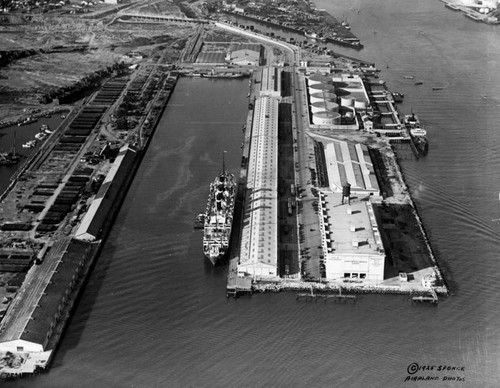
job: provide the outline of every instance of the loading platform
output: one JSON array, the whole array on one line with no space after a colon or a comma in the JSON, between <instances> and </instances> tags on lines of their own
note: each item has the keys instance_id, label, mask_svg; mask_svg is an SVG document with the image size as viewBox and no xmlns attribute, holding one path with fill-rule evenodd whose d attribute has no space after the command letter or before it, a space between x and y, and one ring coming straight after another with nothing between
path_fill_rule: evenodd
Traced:
<instances>
[{"instance_id":1,"label":"loading platform","mask_svg":"<svg viewBox=\"0 0 500 388\"><path fill-rule=\"evenodd\" d=\"M237 266L238 258L232 258L229 262L229 266L227 282L226 293L226 298L231 296L235 298L241 294L252 294L252 278L248 277L242 277L238 276L237 271Z\"/></svg>"},{"instance_id":2,"label":"loading platform","mask_svg":"<svg viewBox=\"0 0 500 388\"><path fill-rule=\"evenodd\" d=\"M438 305L438 297L434 289L429 290L430 294L429 296L416 296L412 297L412 301L415 302L421 302L419 303L427 302Z\"/></svg>"},{"instance_id":3,"label":"loading platform","mask_svg":"<svg viewBox=\"0 0 500 388\"><path fill-rule=\"evenodd\" d=\"M307 293L298 293L296 297L296 300L305 299L307 300L312 299L316 301L318 300L316 299L323 299L325 302L332 299L334 300L347 302L349 300L355 301L357 296L348 294L342 294L342 289L340 288L338 294L314 294L313 289L311 286L311 291Z\"/></svg>"}]
</instances>

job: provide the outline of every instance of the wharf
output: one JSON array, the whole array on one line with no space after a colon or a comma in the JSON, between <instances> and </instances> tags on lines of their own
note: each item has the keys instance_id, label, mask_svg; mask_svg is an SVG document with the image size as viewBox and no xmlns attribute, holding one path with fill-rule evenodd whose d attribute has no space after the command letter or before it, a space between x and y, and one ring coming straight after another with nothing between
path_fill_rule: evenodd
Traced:
<instances>
[{"instance_id":1,"label":"wharf","mask_svg":"<svg viewBox=\"0 0 500 388\"><path fill-rule=\"evenodd\" d=\"M231 296L236 298L239 295L247 293L252 293L252 279L248 277L239 277L237 273L238 258L234 258L230 260L229 265L228 276L227 281L226 296L229 297Z\"/></svg>"},{"instance_id":2,"label":"wharf","mask_svg":"<svg viewBox=\"0 0 500 388\"><path fill-rule=\"evenodd\" d=\"M415 302L429 302L433 304L438 304L438 297L436 293L432 288L429 292L430 292L430 296L423 296L425 295L416 296L412 297L412 301Z\"/></svg>"},{"instance_id":3,"label":"wharf","mask_svg":"<svg viewBox=\"0 0 500 388\"><path fill-rule=\"evenodd\" d=\"M0 368L0 377L23 376L48 366L70 316L71 312L107 236L126 193L177 80L177 73L160 74L159 70L139 70L139 72L112 78L79 109L75 109L32 159L2 197L2 221L0 236L3 260L29 261L28 272L15 275L16 285L10 288L17 291L7 308L0 327ZM134 90L139 94L148 94L151 86L155 86L155 95L150 95L145 114L138 119L138 124L128 133L129 137L120 137L120 128L110 128L110 118L121 104L128 89ZM118 145L112 151L110 144ZM12 279L8 278L7 286Z\"/></svg>"}]
</instances>

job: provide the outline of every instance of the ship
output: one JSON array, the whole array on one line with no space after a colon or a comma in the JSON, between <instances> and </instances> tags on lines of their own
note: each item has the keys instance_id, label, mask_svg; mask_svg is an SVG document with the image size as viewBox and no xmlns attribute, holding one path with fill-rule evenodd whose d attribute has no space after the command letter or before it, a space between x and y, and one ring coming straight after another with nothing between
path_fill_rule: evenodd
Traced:
<instances>
[{"instance_id":1,"label":"ship","mask_svg":"<svg viewBox=\"0 0 500 388\"><path fill-rule=\"evenodd\" d=\"M228 172L225 167L224 154L223 157L223 164L221 172L210 185L210 189L207 206L204 219L204 228L203 245L204 255L215 265L228 251L232 226L236 192L237 186L234 175Z\"/></svg>"},{"instance_id":2,"label":"ship","mask_svg":"<svg viewBox=\"0 0 500 388\"><path fill-rule=\"evenodd\" d=\"M15 138L15 132L14 135L14 141L12 146L9 152L0 152L0 165L12 165L16 164L20 162L20 155L16 153Z\"/></svg>"},{"instance_id":3,"label":"ship","mask_svg":"<svg viewBox=\"0 0 500 388\"><path fill-rule=\"evenodd\" d=\"M202 74L202 77L207 78L231 78L229 79L243 78L247 76L247 74L243 73L231 73L225 72L227 73L220 73L213 72L206 74Z\"/></svg>"},{"instance_id":4,"label":"ship","mask_svg":"<svg viewBox=\"0 0 500 388\"><path fill-rule=\"evenodd\" d=\"M426 135L426 130L420 127L420 123L416 115L413 113L409 115L405 115L404 119L404 123L410 135L412 141L419 153L423 155L426 155L428 151L428 141Z\"/></svg>"},{"instance_id":5,"label":"ship","mask_svg":"<svg viewBox=\"0 0 500 388\"><path fill-rule=\"evenodd\" d=\"M36 146L36 140L30 140L23 144L22 145L23 148L32 148Z\"/></svg>"},{"instance_id":6,"label":"ship","mask_svg":"<svg viewBox=\"0 0 500 388\"><path fill-rule=\"evenodd\" d=\"M402 103L404 100L404 94L399 92L394 92L390 94L392 94L393 100L396 103Z\"/></svg>"}]
</instances>

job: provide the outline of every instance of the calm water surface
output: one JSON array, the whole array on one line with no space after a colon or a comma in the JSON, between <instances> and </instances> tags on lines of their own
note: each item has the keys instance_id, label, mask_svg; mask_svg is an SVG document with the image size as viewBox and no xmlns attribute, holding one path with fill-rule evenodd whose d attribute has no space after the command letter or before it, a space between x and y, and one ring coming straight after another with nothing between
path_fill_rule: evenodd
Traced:
<instances>
[{"instance_id":1,"label":"calm water surface","mask_svg":"<svg viewBox=\"0 0 500 388\"><path fill-rule=\"evenodd\" d=\"M498 296L499 290L500 225L492 220L500 217L499 191L500 143L500 71L500 43L498 27L479 24L445 8L438 0L341 0L334 2L323 0L316 3L336 15L345 16L366 47L363 51L337 50L374 62L383 69L381 76L391 89L405 93L405 103L399 108L402 113L416 112L429 133L430 151L426 159L402 161L404 171L438 258L446 272L454 294L436 307L412 306L407 296L363 295L356 304L296 303L294 294L260 295L234 300L225 300L225 267L212 268L202 256L200 231L192 230L193 217L204 208L209 183L219 171L221 151L227 150L228 164L236 172L240 162L241 127L247 117L247 81L218 81L181 79L138 173L48 373L11 385L45 387L251 387L260 386L307 387L381 387L428 386L497 387L500 370ZM417 372L414 376L465 377L465 383L432 382L428 383L404 382L409 364L464 366L465 372ZM411 74L424 85L402 78ZM444 86L442 91L431 91L432 86ZM359 14L349 11L352 7L361 9Z\"/></svg>"}]
</instances>

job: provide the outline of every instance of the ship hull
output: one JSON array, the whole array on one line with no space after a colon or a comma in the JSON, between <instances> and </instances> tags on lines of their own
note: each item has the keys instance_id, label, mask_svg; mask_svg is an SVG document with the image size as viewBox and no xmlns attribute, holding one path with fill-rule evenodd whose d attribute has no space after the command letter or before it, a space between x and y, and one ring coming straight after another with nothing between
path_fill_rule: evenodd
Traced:
<instances>
[{"instance_id":1,"label":"ship hull","mask_svg":"<svg viewBox=\"0 0 500 388\"><path fill-rule=\"evenodd\" d=\"M210 184L210 189L207 206L204 218L204 225L203 248L204 254L210 261L214 265L225 256L229 248L232 225L236 191L236 183L233 175L224 171Z\"/></svg>"}]
</instances>

